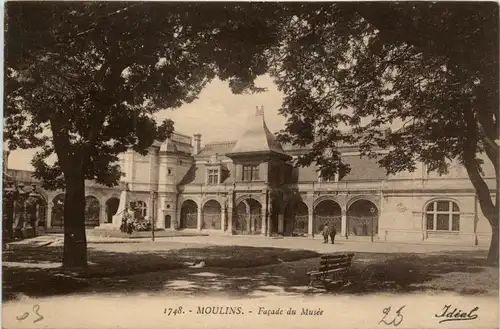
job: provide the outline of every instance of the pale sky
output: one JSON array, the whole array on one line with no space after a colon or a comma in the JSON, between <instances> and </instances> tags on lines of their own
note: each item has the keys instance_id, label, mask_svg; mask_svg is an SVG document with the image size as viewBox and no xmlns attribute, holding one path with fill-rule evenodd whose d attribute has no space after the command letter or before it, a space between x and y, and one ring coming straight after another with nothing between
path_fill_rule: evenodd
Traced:
<instances>
[{"instance_id":1,"label":"pale sky","mask_svg":"<svg viewBox=\"0 0 500 329\"><path fill-rule=\"evenodd\" d=\"M278 91L270 76L263 76L256 81L257 86L268 88L268 91L256 94L233 95L227 83L215 80L200 93L199 98L190 104L186 104L174 110L169 109L160 111L157 115L159 119L168 118L174 120L175 131L191 136L196 133L202 134L202 144L213 141L237 140L245 130L245 125L249 116L254 115L256 106L264 106L266 124L272 132L276 132L284 127L285 118L278 114L278 110L281 106L283 95ZM10 154L8 162L9 169L33 170L30 162L36 150L16 150Z\"/></svg>"}]
</instances>

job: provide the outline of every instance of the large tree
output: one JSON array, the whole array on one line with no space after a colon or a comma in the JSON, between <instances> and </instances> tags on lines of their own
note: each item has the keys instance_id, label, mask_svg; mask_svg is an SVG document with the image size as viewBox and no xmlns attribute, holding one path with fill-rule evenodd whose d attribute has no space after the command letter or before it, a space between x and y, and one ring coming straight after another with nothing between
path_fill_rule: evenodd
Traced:
<instances>
[{"instance_id":1,"label":"large tree","mask_svg":"<svg viewBox=\"0 0 500 329\"><path fill-rule=\"evenodd\" d=\"M278 38L275 32L282 30L270 24L280 24L278 19L266 19L275 13L272 8L251 4L152 3L94 2L8 2L6 6L4 138L8 141L10 149L40 148L32 162L36 177L42 180L46 189L64 188L65 192L63 265L67 267L85 267L87 263L84 222L85 206L85 179L92 180L108 186L115 186L121 174L117 164L117 155L130 147L144 155L154 140L164 140L173 129L173 123L168 120L158 125L153 114L161 109L178 107L195 99L204 86L216 76L228 81L234 92L258 90L253 84L255 77L264 74L267 67L264 50ZM46 160L54 155L57 160L52 165Z\"/></svg>"},{"instance_id":2,"label":"large tree","mask_svg":"<svg viewBox=\"0 0 500 329\"><path fill-rule=\"evenodd\" d=\"M285 39L276 50L272 71L278 85L286 96L280 112L287 117L286 127L280 134L280 140L300 145L312 144L312 151L297 160L299 165L317 164L323 175L349 169L342 161L336 147L339 143L359 144L363 155L376 157L389 174L415 169L418 162L424 163L428 170L442 174L447 172L450 162L457 160L464 166L475 189L482 212L492 226L492 237L488 260L498 263L499 188L498 101L498 5L494 3L424 3L394 3L304 4L289 23ZM479 154L484 154L496 171L496 194L485 180L482 169L484 164ZM403 128L389 132L385 129L396 122L403 123ZM381 148L388 150L382 157L375 151ZM351 128L347 134L344 130L345 126Z\"/></svg>"}]
</instances>

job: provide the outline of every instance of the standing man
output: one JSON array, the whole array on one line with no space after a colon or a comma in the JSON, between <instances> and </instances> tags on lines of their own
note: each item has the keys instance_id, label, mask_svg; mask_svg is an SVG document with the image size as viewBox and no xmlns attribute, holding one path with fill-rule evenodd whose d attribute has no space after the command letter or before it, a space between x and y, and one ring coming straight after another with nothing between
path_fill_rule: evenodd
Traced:
<instances>
[{"instance_id":1,"label":"standing man","mask_svg":"<svg viewBox=\"0 0 500 329\"><path fill-rule=\"evenodd\" d=\"M322 243L328 243L328 237L330 233L330 229L328 223L325 223L323 227L323 229L322 234L324 238L324 242Z\"/></svg>"},{"instance_id":2,"label":"standing man","mask_svg":"<svg viewBox=\"0 0 500 329\"><path fill-rule=\"evenodd\" d=\"M329 234L331 241L332 244L334 244L334 240L337 232L333 224L332 224L330 228L329 229Z\"/></svg>"}]
</instances>

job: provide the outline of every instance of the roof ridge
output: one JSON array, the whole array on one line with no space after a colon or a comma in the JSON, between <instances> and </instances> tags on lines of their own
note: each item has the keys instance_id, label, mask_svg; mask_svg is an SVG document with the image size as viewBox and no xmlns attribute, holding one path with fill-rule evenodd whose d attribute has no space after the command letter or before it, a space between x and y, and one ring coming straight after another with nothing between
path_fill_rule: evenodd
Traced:
<instances>
[{"instance_id":1,"label":"roof ridge","mask_svg":"<svg viewBox=\"0 0 500 329\"><path fill-rule=\"evenodd\" d=\"M205 143L205 147L207 145L217 145L222 144L235 143L238 141L236 140L227 140L223 141L213 141Z\"/></svg>"}]
</instances>

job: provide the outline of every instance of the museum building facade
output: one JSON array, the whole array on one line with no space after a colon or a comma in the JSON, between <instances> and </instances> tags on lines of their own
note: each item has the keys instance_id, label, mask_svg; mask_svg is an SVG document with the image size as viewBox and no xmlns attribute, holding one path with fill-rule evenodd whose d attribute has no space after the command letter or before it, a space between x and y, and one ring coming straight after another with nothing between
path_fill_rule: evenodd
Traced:
<instances>
[{"instance_id":1,"label":"museum building facade","mask_svg":"<svg viewBox=\"0 0 500 329\"><path fill-rule=\"evenodd\" d=\"M291 164L293 159L309 149L279 144L266 125L262 109L258 109L248 122L247 129L238 140L206 143L202 146L201 135L188 136L175 132L166 142L153 144L145 157L131 150L121 155L121 169L124 173L123 182L113 189L90 182L86 182L86 227L116 227L120 224L115 220L122 192L127 184L128 202L132 202L145 219L154 218L155 227L170 230L184 230L201 231L211 234L241 234L246 235L318 237L325 223L335 226L341 239L361 239L377 241L396 241L463 244L468 245L488 245L491 237L491 229L487 220L481 212L475 191L464 168L453 162L449 173L443 176L427 172L426 167L420 164L415 171L389 175L373 159L361 158L358 150L352 146L339 146L343 161L352 168L348 174L337 174L329 179L320 178L315 166L295 168ZM44 201L38 212L47 231L63 227L64 191L44 191L28 171L6 170L11 178L26 185L36 185ZM495 174L492 166L484 168L485 179L494 195ZM4 155L4 166L8 163Z\"/></svg>"}]
</instances>

